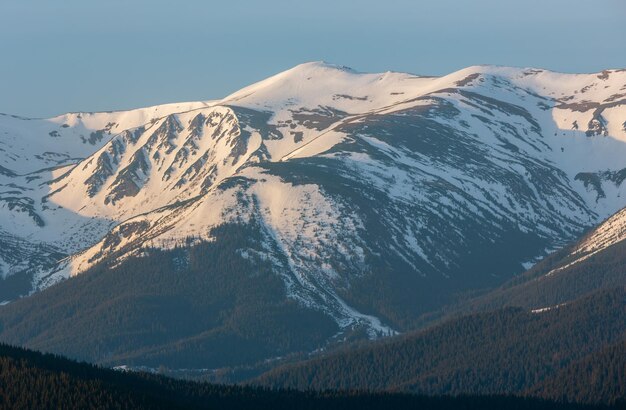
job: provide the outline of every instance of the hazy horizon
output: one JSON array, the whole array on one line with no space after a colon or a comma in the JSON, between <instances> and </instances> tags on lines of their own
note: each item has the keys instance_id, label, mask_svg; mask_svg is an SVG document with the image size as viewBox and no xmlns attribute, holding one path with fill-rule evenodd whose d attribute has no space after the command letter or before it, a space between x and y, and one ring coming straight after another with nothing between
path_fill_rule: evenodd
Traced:
<instances>
[{"instance_id":1,"label":"hazy horizon","mask_svg":"<svg viewBox=\"0 0 626 410\"><path fill-rule=\"evenodd\" d=\"M261 5L248 1L215 5L194 0L176 3L153 1L90 3L73 0L58 4L37 0L26 2L9 0L0 5L0 32L6 40L0 46L3 62L0 66L0 112L33 117L48 117L71 111L98 111L119 110L166 103L221 98L245 86L304 62L321 60L350 67L363 72L399 71L423 75L443 75L471 65L489 64L540 68L563 72L596 72L605 69L626 67L626 26L620 23L626 13L626 5L617 0L605 0L591 5L581 1L555 0L547 3L534 0L516 4L485 0L462 4L448 0L437 2L390 1L384 4L370 0L360 2L356 9L349 1L322 2L295 5L285 0L265 2Z\"/></svg>"}]
</instances>

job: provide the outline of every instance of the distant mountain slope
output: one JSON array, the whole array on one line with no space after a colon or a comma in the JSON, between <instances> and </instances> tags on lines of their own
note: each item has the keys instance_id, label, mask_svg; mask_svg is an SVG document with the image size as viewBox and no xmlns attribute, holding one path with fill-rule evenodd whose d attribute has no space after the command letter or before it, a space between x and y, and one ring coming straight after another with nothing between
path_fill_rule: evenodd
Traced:
<instances>
[{"instance_id":1,"label":"distant mountain slope","mask_svg":"<svg viewBox=\"0 0 626 410\"><path fill-rule=\"evenodd\" d=\"M235 250L232 257L247 259L253 272L268 263L279 282L273 302L281 306L285 297L317 317L321 314L338 326L337 339L359 331L371 338L412 329L420 316L455 300L458 295L499 286L550 251L579 237L583 231L625 206L623 176L626 165L625 95L626 71L612 70L594 74L560 74L541 70L487 66L471 67L439 78L397 73L365 74L323 63L306 63L216 101L163 106L116 113L70 114L45 121L1 116L0 245L20 252L0 252L1 294L7 302L98 266L116 266L130 257L150 255L150 249L189 248L193 243L229 241L215 229L230 223L244 226L255 241ZM127 291L137 296L149 283L136 283Z\"/></svg>"},{"instance_id":2,"label":"distant mountain slope","mask_svg":"<svg viewBox=\"0 0 626 410\"><path fill-rule=\"evenodd\" d=\"M570 388L589 379L583 368L587 355L598 353L606 346L626 340L626 288L621 287L610 291L602 291L561 307L533 312L512 308L476 314L452 320L426 330L382 341L357 349L352 349L272 370L258 378L253 382L272 387L305 388L381 389L436 394L468 394L519 393L534 388L552 397L565 397L595 401L626 399L621 395L620 379L603 379L610 385L604 386L593 379L594 384L578 397ZM564 373L573 376L573 372L581 372L581 380L559 379ZM624 359L619 357L617 364Z\"/></svg>"},{"instance_id":3,"label":"distant mountain slope","mask_svg":"<svg viewBox=\"0 0 626 410\"><path fill-rule=\"evenodd\" d=\"M0 344L0 409L29 408L72 408L143 409L194 409L199 408L279 410L284 409L410 409L444 410L451 409L520 409L594 409L592 406L570 405L536 399L508 397L425 397L395 394L352 392L319 392L271 391L257 388L203 384L175 380L148 374L136 374L99 368L87 364L74 362L57 356L46 355Z\"/></svg>"}]
</instances>

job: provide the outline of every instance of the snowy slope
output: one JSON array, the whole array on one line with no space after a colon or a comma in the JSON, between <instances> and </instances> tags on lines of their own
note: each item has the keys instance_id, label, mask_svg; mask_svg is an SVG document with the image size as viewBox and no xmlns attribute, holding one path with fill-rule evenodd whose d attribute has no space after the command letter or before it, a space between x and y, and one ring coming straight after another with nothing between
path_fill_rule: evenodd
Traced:
<instances>
[{"instance_id":1,"label":"snowy slope","mask_svg":"<svg viewBox=\"0 0 626 410\"><path fill-rule=\"evenodd\" d=\"M107 143L118 132L154 121L173 112L180 112L206 106L209 102L170 104L119 112L69 113L48 119L27 118L0 113L0 222L0 241L4 247L0 257L0 273L4 278L19 272L24 275L45 274L50 270L49 263L57 264L59 256L80 250L106 233L109 228L115 225L114 221L95 221L86 219L72 209L51 209L46 197L51 193L50 182L72 169L80 161L92 155ZM15 243L20 243L20 253L14 253ZM60 246L59 242L65 238L66 243ZM84 236L92 238L85 242ZM19 289L21 293L30 289Z\"/></svg>"},{"instance_id":2,"label":"snowy slope","mask_svg":"<svg viewBox=\"0 0 626 410\"><path fill-rule=\"evenodd\" d=\"M143 247L170 247L193 240L212 240L210 229L230 221L257 226L260 246L240 251L242 256L255 254L272 261L284 281L289 295L304 305L330 314L343 328L362 323L371 335L389 333L403 324L394 316L416 315L435 302L419 305L419 299L502 283L529 262L579 236L581 232L624 207L626 166L626 71L610 70L595 74L561 74L542 70L487 66L470 67L443 77L423 77L400 73L364 74L324 63L307 63L252 85L218 101L161 106L125 112L63 115L46 121L0 116L1 240L22 241L41 245L30 258L44 258L48 263L23 267L0 253L3 276L28 275L35 290L84 271L97 262L142 254ZM366 282L391 274L389 289L369 290ZM376 300L384 294L398 296L387 312Z\"/></svg>"},{"instance_id":3,"label":"snowy slope","mask_svg":"<svg viewBox=\"0 0 626 410\"><path fill-rule=\"evenodd\" d=\"M626 207L605 220L590 232L583 237L569 253L562 258L563 260L560 265L546 273L546 277L562 273L567 269L582 262L595 255L600 253L610 247L626 240Z\"/></svg>"}]
</instances>

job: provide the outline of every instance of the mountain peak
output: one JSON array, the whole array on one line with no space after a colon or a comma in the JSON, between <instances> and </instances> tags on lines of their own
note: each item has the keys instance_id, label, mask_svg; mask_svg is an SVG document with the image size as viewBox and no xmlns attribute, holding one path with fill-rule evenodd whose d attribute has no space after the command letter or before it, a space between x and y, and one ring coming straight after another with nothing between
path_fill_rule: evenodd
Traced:
<instances>
[{"instance_id":1,"label":"mountain peak","mask_svg":"<svg viewBox=\"0 0 626 410\"><path fill-rule=\"evenodd\" d=\"M311 71L324 70L349 72L350 73L358 73L357 71L350 67L344 65L340 65L328 62L323 60L306 62L297 65L290 69L285 71L286 72Z\"/></svg>"}]
</instances>

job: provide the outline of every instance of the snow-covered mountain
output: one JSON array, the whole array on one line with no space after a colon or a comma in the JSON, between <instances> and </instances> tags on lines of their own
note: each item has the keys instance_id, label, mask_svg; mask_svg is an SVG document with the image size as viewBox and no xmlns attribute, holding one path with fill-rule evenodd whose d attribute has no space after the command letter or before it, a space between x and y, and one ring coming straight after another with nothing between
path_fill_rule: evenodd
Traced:
<instances>
[{"instance_id":1,"label":"snow-covered mountain","mask_svg":"<svg viewBox=\"0 0 626 410\"><path fill-rule=\"evenodd\" d=\"M215 241L211 228L232 222L253 226L257 232L256 245L239 251L240 256L255 261L270 261L285 283L288 295L302 305L328 314L343 328L361 325L373 336L398 331L415 317L442 303L454 293L497 285L626 205L626 102L626 70L608 70L594 74L561 74L544 70L486 66L470 67L443 77L423 77L400 73L364 74L324 63L305 63L216 101L167 105L123 112L70 114L43 120L0 115L0 262L2 298L9 300L79 274L101 261L122 260L152 247L170 248L203 240Z\"/></svg>"}]
</instances>

